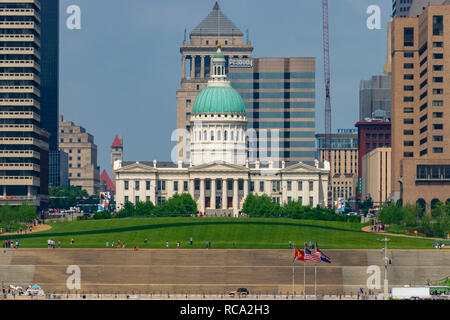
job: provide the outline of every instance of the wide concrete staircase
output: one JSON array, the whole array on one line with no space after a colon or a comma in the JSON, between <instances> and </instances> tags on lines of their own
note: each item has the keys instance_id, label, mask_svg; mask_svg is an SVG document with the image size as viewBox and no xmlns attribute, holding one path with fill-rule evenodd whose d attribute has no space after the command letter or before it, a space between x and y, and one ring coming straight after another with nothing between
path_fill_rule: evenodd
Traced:
<instances>
[{"instance_id":1,"label":"wide concrete staircase","mask_svg":"<svg viewBox=\"0 0 450 320\"><path fill-rule=\"evenodd\" d=\"M361 286L367 292L367 280L373 274L368 272L368 266L378 266L381 288L374 292L382 292L384 276L384 254L377 250L326 250L326 254L331 257L332 263L293 262L293 250L241 250L171 249L167 250L157 249L150 250L116 249L1 249L0 254L0 281L5 285L21 285L38 284L47 292L68 292L66 282L70 275L66 272L68 267L72 265L79 266L81 271L81 288L79 292L95 292L104 293L117 292L166 293L205 293L220 294L241 287L247 287L251 292L267 294L292 292L293 282L296 294L302 294L306 287L306 294L314 294L315 290L320 294L357 294ZM393 264L388 267L389 286L421 285L450 275L450 250L392 250Z\"/></svg>"}]
</instances>

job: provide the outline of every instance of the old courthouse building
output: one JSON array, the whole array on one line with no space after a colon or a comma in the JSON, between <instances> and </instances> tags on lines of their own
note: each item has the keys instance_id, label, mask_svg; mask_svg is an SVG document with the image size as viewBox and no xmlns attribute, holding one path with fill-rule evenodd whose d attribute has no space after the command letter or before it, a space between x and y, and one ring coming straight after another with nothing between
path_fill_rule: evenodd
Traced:
<instances>
[{"instance_id":1,"label":"old courthouse building","mask_svg":"<svg viewBox=\"0 0 450 320\"><path fill-rule=\"evenodd\" d=\"M180 160L178 163L157 161L145 162L129 162L118 160L114 161L114 172L116 179L116 195L117 209L121 209L126 202L151 201L156 204L162 203L177 193L189 193L197 203L199 211L209 214L231 214L237 217L249 192L260 195L267 194L275 201L281 204L291 201L297 201L305 205L327 205L328 176L330 171L328 162L321 163L317 161L301 162L270 161L264 164L258 161L251 164L248 160L248 140L246 134L248 120L244 102L240 95L231 85L226 72L226 60L219 43L212 60L211 75L206 87L196 97L190 120L190 160L188 164Z\"/></svg>"}]
</instances>

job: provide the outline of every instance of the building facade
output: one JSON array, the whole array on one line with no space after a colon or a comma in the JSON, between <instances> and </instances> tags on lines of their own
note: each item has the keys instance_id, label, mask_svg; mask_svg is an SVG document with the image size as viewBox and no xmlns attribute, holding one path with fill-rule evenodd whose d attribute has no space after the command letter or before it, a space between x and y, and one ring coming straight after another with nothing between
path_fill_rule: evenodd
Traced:
<instances>
[{"instance_id":1,"label":"building facade","mask_svg":"<svg viewBox=\"0 0 450 320\"><path fill-rule=\"evenodd\" d=\"M370 121L361 121L355 124L358 129L358 176L357 187L355 188L356 194L356 200L364 200L362 187L364 183L362 175L362 158L371 151L378 148L390 148L392 136L391 133L391 122L383 118L377 118Z\"/></svg>"},{"instance_id":2,"label":"building facade","mask_svg":"<svg viewBox=\"0 0 450 320\"><path fill-rule=\"evenodd\" d=\"M368 118L370 119L374 117L377 110L383 110L390 119L391 109L391 75L377 75L379 76L374 76L369 80L361 80L360 85L360 113L359 121L364 121Z\"/></svg>"},{"instance_id":3,"label":"building facade","mask_svg":"<svg viewBox=\"0 0 450 320\"><path fill-rule=\"evenodd\" d=\"M323 162L328 158L326 153L330 152L330 178L328 192L328 202L330 205L334 205L336 201L344 200L344 202L349 202L350 205L354 205L355 195L355 189L357 185L358 167L358 134L356 132L352 133L339 133L331 135L331 149L327 149L325 145L325 134L316 134L317 141L318 159ZM356 131L356 129L351 130Z\"/></svg>"},{"instance_id":4,"label":"building facade","mask_svg":"<svg viewBox=\"0 0 450 320\"><path fill-rule=\"evenodd\" d=\"M391 189L391 148L376 148L362 157L362 197L366 198L370 197L375 205L382 205L390 199Z\"/></svg>"},{"instance_id":5,"label":"building facade","mask_svg":"<svg viewBox=\"0 0 450 320\"><path fill-rule=\"evenodd\" d=\"M59 116L59 148L63 151L68 154L69 170L69 177L70 185L79 187L85 190L91 195L99 193L100 181L99 167L97 165L97 146L94 142L94 137L90 134L86 132L85 128L76 125L72 122L64 120L62 115Z\"/></svg>"},{"instance_id":6,"label":"building facade","mask_svg":"<svg viewBox=\"0 0 450 320\"><path fill-rule=\"evenodd\" d=\"M249 159L252 163L257 160L264 161L314 161L315 155L315 58L256 58L249 64L230 65L230 78L233 86L241 95L244 101L248 118Z\"/></svg>"},{"instance_id":7,"label":"building facade","mask_svg":"<svg viewBox=\"0 0 450 320\"><path fill-rule=\"evenodd\" d=\"M392 0L392 17L408 17L413 1L418 1L416 0Z\"/></svg>"},{"instance_id":8,"label":"building facade","mask_svg":"<svg viewBox=\"0 0 450 320\"><path fill-rule=\"evenodd\" d=\"M290 163L268 161L267 165L261 164L258 160L251 164L247 156L248 137L244 135L248 122L245 106L241 96L231 85L226 72L226 59L219 43L216 52L212 59L211 74L206 87L197 95L192 111L190 129L190 147L191 153L189 165L180 160L177 164L170 162L123 162L117 159L114 164L116 179L116 207L118 211L128 202L150 201L156 204L162 203L177 193L189 193L196 202L199 211L212 215L232 215L237 217L249 192L270 195L274 201L282 204L292 201L298 201L305 205L326 205L326 194L328 186L329 164L316 161L312 165L300 162Z\"/></svg>"},{"instance_id":9,"label":"building facade","mask_svg":"<svg viewBox=\"0 0 450 320\"><path fill-rule=\"evenodd\" d=\"M226 60L225 71L229 76L232 85L242 96L247 112L248 128L246 134L249 138L248 160L253 163L258 159L263 162L274 161L314 161L315 150L315 58L252 58L253 48L250 41L244 39L244 35L222 12L217 2L211 13L190 33L190 43L184 42L180 50L182 57L182 74L181 87L177 92L177 128L185 132L184 137L180 137L179 141L184 140L189 145L192 110L196 98L200 91L206 87L208 78L211 74L211 62L216 49L216 45L220 42ZM186 147L184 151L179 150L179 159L189 164L190 151Z\"/></svg>"},{"instance_id":10,"label":"building facade","mask_svg":"<svg viewBox=\"0 0 450 320\"><path fill-rule=\"evenodd\" d=\"M440 201L444 202L450 198L450 149L447 144L450 139L450 117L446 109L450 102L450 95L448 73L450 66L450 56L447 49L450 45L450 4L430 5L417 17L394 19L392 25L392 186L392 199L407 204L421 203L429 211L435 203Z\"/></svg>"},{"instance_id":11,"label":"building facade","mask_svg":"<svg viewBox=\"0 0 450 320\"><path fill-rule=\"evenodd\" d=\"M41 116L43 109L41 99L41 51L41 5L39 0L21 0L13 1L0 0L0 9L0 111L0 204L20 205L24 200L37 207L44 208L48 206L48 190L49 142L50 134L43 128Z\"/></svg>"},{"instance_id":12,"label":"building facade","mask_svg":"<svg viewBox=\"0 0 450 320\"><path fill-rule=\"evenodd\" d=\"M43 127L50 133L49 148L49 186L62 186L61 183L65 183L67 172L63 171L64 167L60 169L61 159L61 155L58 146L59 86L59 0L47 0L41 2L41 44L40 53L41 57L40 62L41 69L40 76L40 87L41 119Z\"/></svg>"}]
</instances>

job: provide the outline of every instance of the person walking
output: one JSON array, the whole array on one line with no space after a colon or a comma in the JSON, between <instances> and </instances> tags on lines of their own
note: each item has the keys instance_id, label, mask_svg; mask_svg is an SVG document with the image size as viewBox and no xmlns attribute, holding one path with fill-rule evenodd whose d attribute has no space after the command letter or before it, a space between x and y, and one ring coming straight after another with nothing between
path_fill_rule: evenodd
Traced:
<instances>
[{"instance_id":1,"label":"person walking","mask_svg":"<svg viewBox=\"0 0 450 320\"><path fill-rule=\"evenodd\" d=\"M110 247L109 246L109 241L106 241L106 248Z\"/></svg>"},{"instance_id":2,"label":"person walking","mask_svg":"<svg viewBox=\"0 0 450 320\"><path fill-rule=\"evenodd\" d=\"M207 240L206 243L206 249L208 249L209 245Z\"/></svg>"},{"instance_id":3,"label":"person walking","mask_svg":"<svg viewBox=\"0 0 450 320\"><path fill-rule=\"evenodd\" d=\"M58 248L61 248L61 240L59 240L58 243Z\"/></svg>"},{"instance_id":4,"label":"person walking","mask_svg":"<svg viewBox=\"0 0 450 320\"><path fill-rule=\"evenodd\" d=\"M289 241L289 248L292 248L292 243L293 242Z\"/></svg>"},{"instance_id":5,"label":"person walking","mask_svg":"<svg viewBox=\"0 0 450 320\"><path fill-rule=\"evenodd\" d=\"M166 248L169 248L169 243L170 242L166 241Z\"/></svg>"},{"instance_id":6,"label":"person walking","mask_svg":"<svg viewBox=\"0 0 450 320\"><path fill-rule=\"evenodd\" d=\"M192 247L193 243L193 239L191 235L190 240L190 244Z\"/></svg>"},{"instance_id":7,"label":"person walking","mask_svg":"<svg viewBox=\"0 0 450 320\"><path fill-rule=\"evenodd\" d=\"M114 248L114 240L112 240L111 247L112 248Z\"/></svg>"}]
</instances>

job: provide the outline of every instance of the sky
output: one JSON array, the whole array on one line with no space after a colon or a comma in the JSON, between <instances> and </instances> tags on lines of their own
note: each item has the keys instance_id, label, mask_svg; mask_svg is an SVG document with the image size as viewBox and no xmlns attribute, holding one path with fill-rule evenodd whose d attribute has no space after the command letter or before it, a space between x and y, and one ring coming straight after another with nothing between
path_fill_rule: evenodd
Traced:
<instances>
[{"instance_id":1,"label":"sky","mask_svg":"<svg viewBox=\"0 0 450 320\"><path fill-rule=\"evenodd\" d=\"M185 28L188 34L212 11L215 0L61 0L60 33L60 113L65 119L83 127L93 136L98 149L98 165L110 173L110 149L115 136L122 134L124 139L124 161L168 161L176 142L170 140L176 125L176 90L180 88L181 72L181 55L179 50L182 45ZM353 128L359 117L359 91L360 81L382 73L386 55L386 30L391 11L391 0L329 0L332 123L333 131L339 128ZM224 14L243 32L249 31L249 38L254 48L253 57L316 57L316 133L324 132L324 87L322 23L322 0L220 0L219 4ZM78 5L81 11L81 29L70 30L65 23L70 16L66 9L72 5ZM381 29L369 29L366 22L370 15L365 12L370 5L378 5L381 10Z\"/></svg>"}]
</instances>

